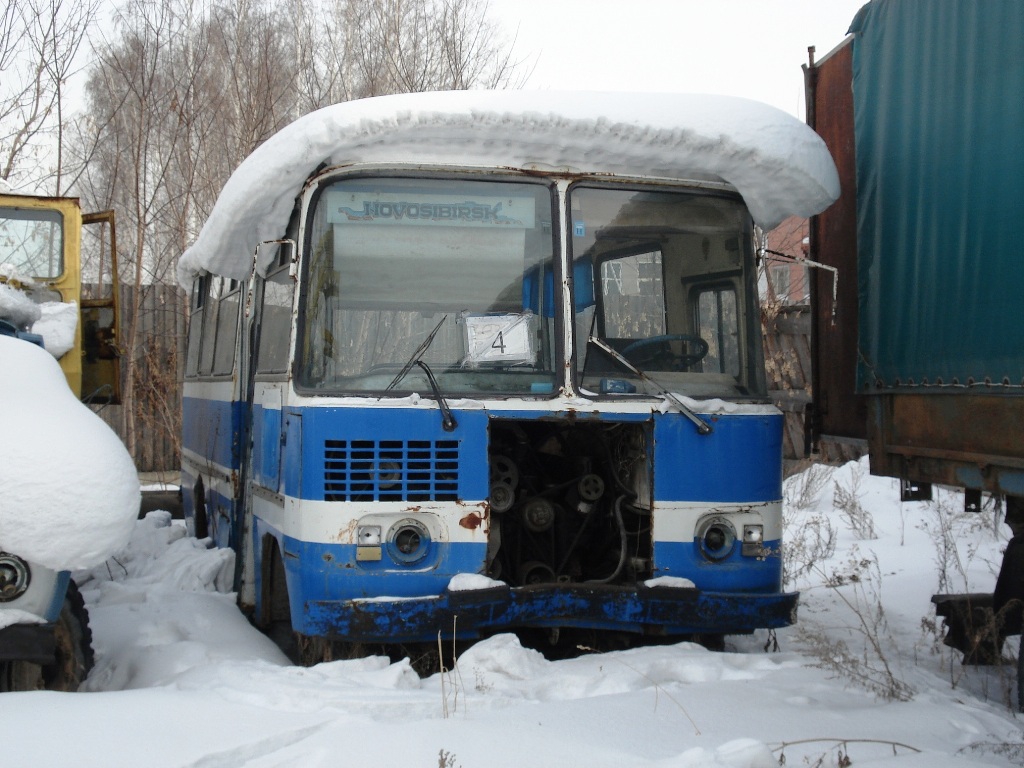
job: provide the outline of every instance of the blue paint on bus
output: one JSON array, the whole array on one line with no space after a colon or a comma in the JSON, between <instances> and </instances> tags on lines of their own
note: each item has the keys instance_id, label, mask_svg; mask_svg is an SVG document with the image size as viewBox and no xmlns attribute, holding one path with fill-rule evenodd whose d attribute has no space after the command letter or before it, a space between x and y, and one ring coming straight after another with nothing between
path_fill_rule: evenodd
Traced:
<instances>
[{"instance_id":1,"label":"blue paint on bus","mask_svg":"<svg viewBox=\"0 0 1024 768\"><path fill-rule=\"evenodd\" d=\"M521 131L520 122L455 121L484 155L475 166L387 164L388 128L367 125L370 160L340 131L335 155L353 162L316 170L286 196L296 204L276 241L261 243L244 298L237 275L198 274L194 285L184 401L183 483L185 514L219 545L236 550L238 599L262 624L288 619L305 649L330 648L319 641L405 643L518 629L575 627L649 636L741 632L793 622L798 596L782 592L782 414L768 402L762 353L754 219L740 190L717 177L719 167L675 169L668 157L658 158L649 136L666 128L658 102L654 125L620 125L616 167L596 166L588 120L557 118L545 139L558 153L533 143L529 168L509 162L500 130ZM235 364L229 379L223 367L233 342ZM531 112L529 141L544 121ZM437 148L427 136L421 145L435 160ZM798 120L791 130L811 134Z\"/></svg>"}]
</instances>

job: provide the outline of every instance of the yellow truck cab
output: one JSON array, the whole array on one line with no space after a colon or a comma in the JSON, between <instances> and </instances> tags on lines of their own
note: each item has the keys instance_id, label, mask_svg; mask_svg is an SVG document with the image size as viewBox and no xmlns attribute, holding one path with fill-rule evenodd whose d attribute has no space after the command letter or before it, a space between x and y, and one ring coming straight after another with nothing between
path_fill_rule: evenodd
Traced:
<instances>
[{"instance_id":1,"label":"yellow truck cab","mask_svg":"<svg viewBox=\"0 0 1024 768\"><path fill-rule=\"evenodd\" d=\"M0 335L8 354L0 355L8 384L35 374L22 364L29 349L18 345L31 342L48 350L57 361L74 397L89 403L119 402L119 364L116 330L118 326L116 253L113 211L83 215L77 198L31 196L7 193L0 186ZM42 563L18 542L18 516L5 506L0 547L0 690L76 690L92 665L91 637L84 602L69 574L73 564ZM41 351L35 358L42 358L59 387L53 408L44 403L47 414L60 421L69 408L83 410L61 392L60 375ZM12 474L20 470L6 466L0 480L3 487L25 480Z\"/></svg>"},{"instance_id":2,"label":"yellow truck cab","mask_svg":"<svg viewBox=\"0 0 1024 768\"><path fill-rule=\"evenodd\" d=\"M88 403L114 403L119 401L119 370L116 333L118 321L116 254L116 234L113 210L83 215L78 198L17 195L0 193L0 282L22 291L38 304L55 302L78 305L80 313L71 348L58 359L71 390Z\"/></svg>"}]
</instances>

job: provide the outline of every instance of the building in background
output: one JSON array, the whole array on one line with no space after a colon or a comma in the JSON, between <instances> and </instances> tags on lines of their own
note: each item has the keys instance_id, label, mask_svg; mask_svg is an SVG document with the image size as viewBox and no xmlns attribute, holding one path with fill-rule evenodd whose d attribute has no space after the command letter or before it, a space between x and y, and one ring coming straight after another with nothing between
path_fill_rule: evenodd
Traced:
<instances>
[{"instance_id":1,"label":"building in background","mask_svg":"<svg viewBox=\"0 0 1024 768\"><path fill-rule=\"evenodd\" d=\"M767 251L759 281L759 288L762 300L783 305L809 304L809 284L806 265L792 260L807 257L809 243L808 234L808 220L800 217L790 217L768 233Z\"/></svg>"}]
</instances>

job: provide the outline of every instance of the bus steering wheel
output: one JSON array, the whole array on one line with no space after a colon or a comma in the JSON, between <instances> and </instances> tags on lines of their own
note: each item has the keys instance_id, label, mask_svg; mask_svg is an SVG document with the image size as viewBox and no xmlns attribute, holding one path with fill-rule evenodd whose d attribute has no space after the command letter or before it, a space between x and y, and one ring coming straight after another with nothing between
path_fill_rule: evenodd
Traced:
<instances>
[{"instance_id":1,"label":"bus steering wheel","mask_svg":"<svg viewBox=\"0 0 1024 768\"><path fill-rule=\"evenodd\" d=\"M642 366L661 357L669 358L664 362L674 362L677 370L684 371L704 358L710 349L706 341L698 336L686 334L663 334L635 341L623 348L622 354ZM690 354L677 354L666 348L649 350L643 352L634 359L629 356L650 346L666 344L673 341L680 341L695 348Z\"/></svg>"}]
</instances>

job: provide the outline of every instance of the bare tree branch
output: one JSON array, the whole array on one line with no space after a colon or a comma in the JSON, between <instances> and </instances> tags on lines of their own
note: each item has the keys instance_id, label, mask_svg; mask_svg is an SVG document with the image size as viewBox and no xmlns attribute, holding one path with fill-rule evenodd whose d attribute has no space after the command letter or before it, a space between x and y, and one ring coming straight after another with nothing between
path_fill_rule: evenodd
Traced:
<instances>
[{"instance_id":1,"label":"bare tree branch","mask_svg":"<svg viewBox=\"0 0 1024 768\"><path fill-rule=\"evenodd\" d=\"M65 85L74 72L87 33L97 14L100 0L26 0L21 4L9 2L0 20L0 81L3 85L0 95L0 178L38 184L49 181L55 194L61 194L63 185Z\"/></svg>"}]
</instances>

